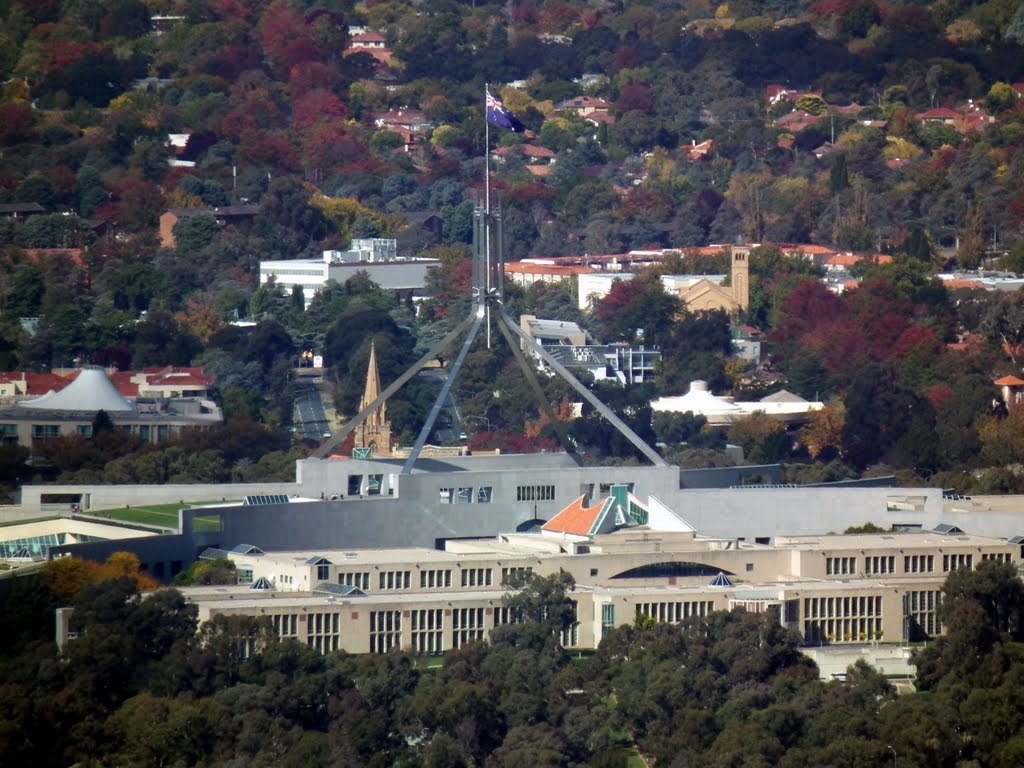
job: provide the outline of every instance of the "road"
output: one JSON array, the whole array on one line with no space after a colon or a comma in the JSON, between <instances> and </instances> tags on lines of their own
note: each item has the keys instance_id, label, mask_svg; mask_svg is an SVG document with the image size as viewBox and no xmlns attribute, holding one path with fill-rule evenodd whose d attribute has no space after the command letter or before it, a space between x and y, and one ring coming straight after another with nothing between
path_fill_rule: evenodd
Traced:
<instances>
[{"instance_id":1,"label":"road","mask_svg":"<svg viewBox=\"0 0 1024 768\"><path fill-rule=\"evenodd\" d=\"M319 390L311 381L299 381L294 382L292 389L294 398L293 417L296 432L302 437L315 440L319 440L330 435L330 429Z\"/></svg>"}]
</instances>

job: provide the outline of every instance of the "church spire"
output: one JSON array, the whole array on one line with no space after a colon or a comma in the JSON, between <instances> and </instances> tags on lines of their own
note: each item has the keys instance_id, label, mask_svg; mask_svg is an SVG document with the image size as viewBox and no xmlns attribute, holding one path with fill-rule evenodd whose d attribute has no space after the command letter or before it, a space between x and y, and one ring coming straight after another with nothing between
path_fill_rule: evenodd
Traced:
<instances>
[{"instance_id":1,"label":"church spire","mask_svg":"<svg viewBox=\"0 0 1024 768\"><path fill-rule=\"evenodd\" d=\"M361 412L380 395L381 391L380 377L377 362L375 348L375 342L371 340L371 347L364 393L359 408ZM386 419L386 404L382 404L376 411L374 415L382 422Z\"/></svg>"}]
</instances>

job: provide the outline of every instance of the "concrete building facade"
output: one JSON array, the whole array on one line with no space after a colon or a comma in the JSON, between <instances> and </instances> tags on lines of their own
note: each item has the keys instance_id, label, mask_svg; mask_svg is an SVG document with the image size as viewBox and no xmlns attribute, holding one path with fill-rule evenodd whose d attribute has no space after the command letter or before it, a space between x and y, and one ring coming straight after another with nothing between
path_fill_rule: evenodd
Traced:
<instances>
[{"instance_id":1,"label":"concrete building facade","mask_svg":"<svg viewBox=\"0 0 1024 768\"><path fill-rule=\"evenodd\" d=\"M289 294L296 285L302 289L306 307L330 279L342 285L358 273L365 273L369 279L385 290L415 290L423 288L426 284L428 270L440 264L436 259L400 258L396 256L397 240L379 239L354 240L350 251L325 251L321 259L300 259L260 261L260 286L273 281Z\"/></svg>"},{"instance_id":2,"label":"concrete building facade","mask_svg":"<svg viewBox=\"0 0 1024 768\"><path fill-rule=\"evenodd\" d=\"M552 530L469 541L449 541L445 549L311 550L271 553L249 546L203 556L228 558L236 564L240 587L184 589L187 599L198 606L201 621L216 615L267 616L281 637L292 637L322 651L385 652L395 646L433 655L488 636L495 627L518 620L502 603L509 575L527 571L543 577L563 570L575 578L576 624L561 637L566 648L594 648L611 628L632 623L638 615L673 624L721 610L772 612L780 624L800 632L809 645L834 645L926 639L943 632L937 613L943 581L953 569L972 568L989 559L1017 564L1021 546L959 532L783 537L764 545L730 539L702 539L690 531L658 531L629 524L607 534L587 536Z\"/></svg>"}]
</instances>

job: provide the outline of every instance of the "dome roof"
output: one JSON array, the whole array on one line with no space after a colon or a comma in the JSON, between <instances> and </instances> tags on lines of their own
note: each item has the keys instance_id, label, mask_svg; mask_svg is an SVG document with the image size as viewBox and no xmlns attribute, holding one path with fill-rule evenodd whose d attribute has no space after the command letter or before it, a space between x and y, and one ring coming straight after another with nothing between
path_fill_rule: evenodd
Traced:
<instances>
[{"instance_id":1,"label":"dome roof","mask_svg":"<svg viewBox=\"0 0 1024 768\"><path fill-rule=\"evenodd\" d=\"M17 403L20 408L57 411L78 411L95 412L101 410L108 412L126 412L134 410L132 404L119 394L103 369L93 367L83 369L73 381L60 391L51 391L35 399Z\"/></svg>"}]
</instances>

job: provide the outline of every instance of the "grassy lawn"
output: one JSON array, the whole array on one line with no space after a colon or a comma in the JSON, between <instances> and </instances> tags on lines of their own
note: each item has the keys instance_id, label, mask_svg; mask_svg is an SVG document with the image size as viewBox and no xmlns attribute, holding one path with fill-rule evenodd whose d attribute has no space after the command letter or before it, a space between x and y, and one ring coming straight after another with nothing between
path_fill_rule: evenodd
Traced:
<instances>
[{"instance_id":1,"label":"grassy lawn","mask_svg":"<svg viewBox=\"0 0 1024 768\"><path fill-rule=\"evenodd\" d=\"M414 660L414 666L419 669L439 669L443 667L444 663L444 656L429 656L427 657L419 657Z\"/></svg>"},{"instance_id":2,"label":"grassy lawn","mask_svg":"<svg viewBox=\"0 0 1024 768\"><path fill-rule=\"evenodd\" d=\"M180 503L138 506L96 511L91 514L97 517L102 517L118 521L165 528L178 528L178 511L184 507L200 506L204 503L184 504ZM218 520L216 516L195 518L195 531L200 532L213 532L219 530Z\"/></svg>"}]
</instances>

